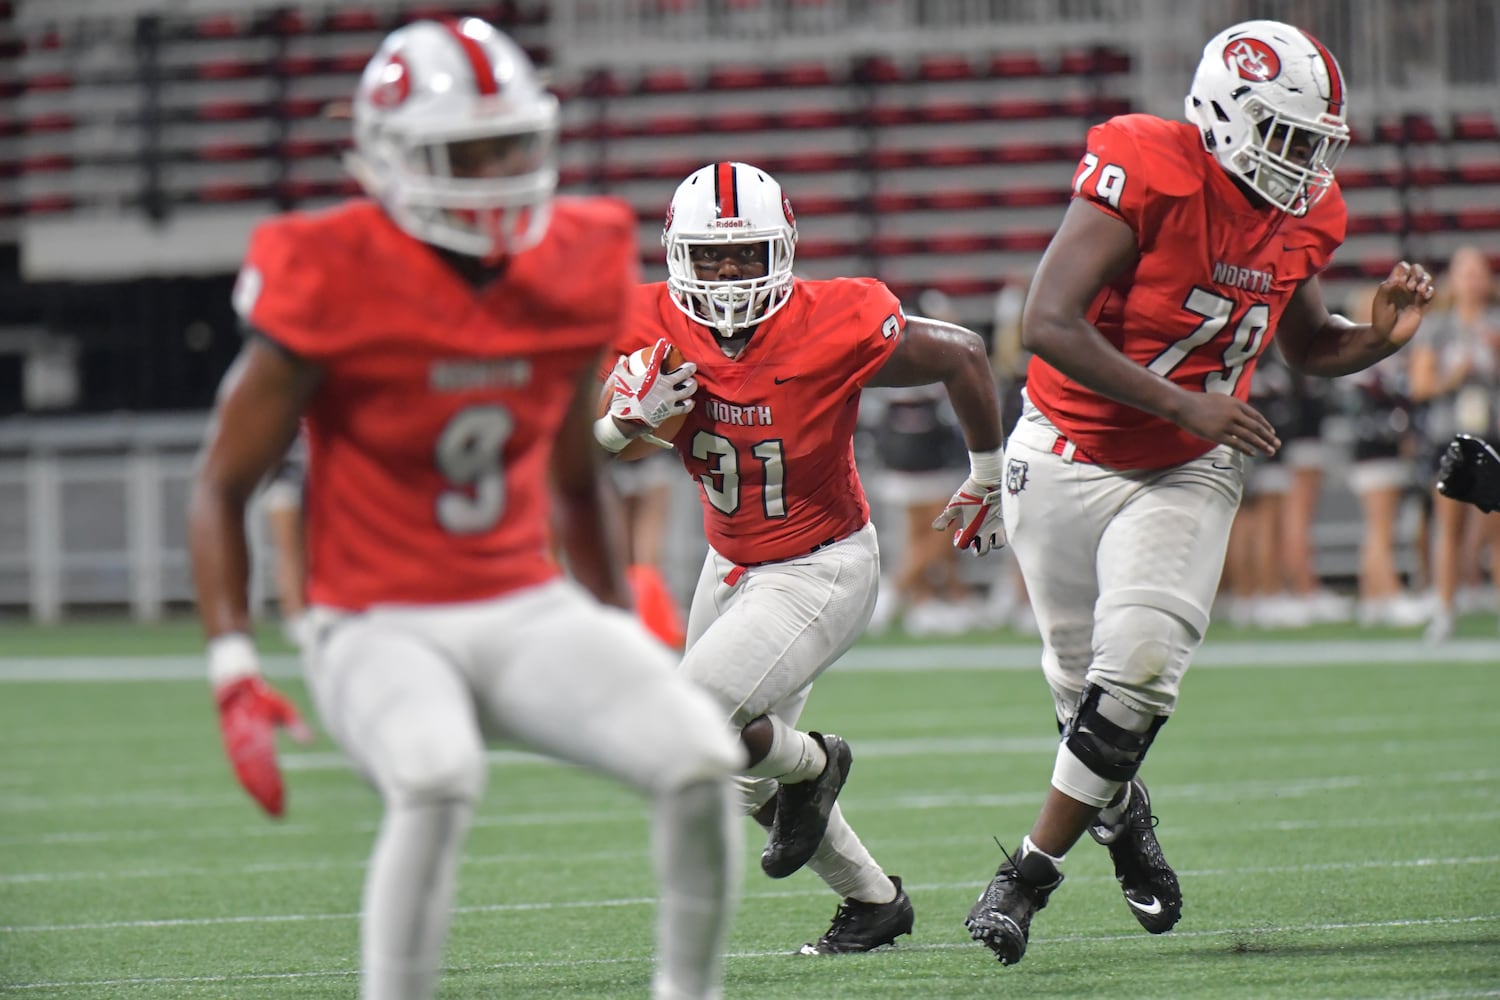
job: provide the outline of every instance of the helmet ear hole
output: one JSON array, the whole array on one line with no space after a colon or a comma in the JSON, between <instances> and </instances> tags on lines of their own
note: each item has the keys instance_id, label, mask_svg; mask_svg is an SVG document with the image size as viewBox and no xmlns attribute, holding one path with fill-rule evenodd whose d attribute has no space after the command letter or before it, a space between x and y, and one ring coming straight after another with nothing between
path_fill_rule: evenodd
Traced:
<instances>
[{"instance_id":1,"label":"helmet ear hole","mask_svg":"<svg viewBox=\"0 0 1500 1000\"><path fill-rule=\"evenodd\" d=\"M1220 122L1227 123L1232 122L1231 118L1217 100L1210 102L1216 116Z\"/></svg>"}]
</instances>

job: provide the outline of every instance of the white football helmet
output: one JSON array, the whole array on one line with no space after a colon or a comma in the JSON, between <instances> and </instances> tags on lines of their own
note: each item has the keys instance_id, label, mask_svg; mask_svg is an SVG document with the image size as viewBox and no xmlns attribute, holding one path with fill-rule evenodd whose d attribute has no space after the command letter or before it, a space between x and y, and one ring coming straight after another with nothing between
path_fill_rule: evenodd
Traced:
<instances>
[{"instance_id":1,"label":"white football helmet","mask_svg":"<svg viewBox=\"0 0 1500 1000\"><path fill-rule=\"evenodd\" d=\"M470 17L450 22L416 21L391 33L365 68L353 104L355 149L346 156L346 165L365 190L382 205L399 226L418 239L466 255L489 259L520 252L538 243L545 234L558 176L556 161L557 100L542 87L528 57L511 39L484 21ZM454 161L477 147L489 163L471 171Z\"/></svg>"},{"instance_id":2,"label":"white football helmet","mask_svg":"<svg viewBox=\"0 0 1500 1000\"><path fill-rule=\"evenodd\" d=\"M1345 111L1345 84L1339 65L1327 48L1305 31L1280 22L1258 19L1234 25L1208 41L1185 103L1186 118L1200 128L1204 146L1226 170L1242 179L1270 203L1294 215L1304 215L1332 185L1334 167L1350 140Z\"/></svg>"},{"instance_id":3,"label":"white football helmet","mask_svg":"<svg viewBox=\"0 0 1500 1000\"><path fill-rule=\"evenodd\" d=\"M722 162L705 166L688 176L675 191L666 215L663 235L671 296L678 308L695 321L714 328L721 337L729 338L768 319L787 303L793 286L792 272L797 231L794 213L781 187L770 175L756 167L741 162ZM741 244L765 243L767 266L766 275L738 280L702 280L697 277L692 258L693 247L709 244Z\"/></svg>"}]
</instances>

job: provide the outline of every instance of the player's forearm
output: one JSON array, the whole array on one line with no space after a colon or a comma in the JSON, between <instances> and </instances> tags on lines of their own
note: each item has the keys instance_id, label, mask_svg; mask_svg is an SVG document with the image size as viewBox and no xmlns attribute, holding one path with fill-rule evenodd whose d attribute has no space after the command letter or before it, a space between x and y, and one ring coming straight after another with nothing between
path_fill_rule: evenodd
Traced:
<instances>
[{"instance_id":1,"label":"player's forearm","mask_svg":"<svg viewBox=\"0 0 1500 1000\"><path fill-rule=\"evenodd\" d=\"M1305 339L1298 345L1302 350L1283 351L1291 368L1302 374L1328 378L1340 376L1363 370L1396 352L1400 347L1392 344L1370 324L1356 324L1342 316L1331 315L1314 336Z\"/></svg>"},{"instance_id":2,"label":"player's forearm","mask_svg":"<svg viewBox=\"0 0 1500 1000\"><path fill-rule=\"evenodd\" d=\"M960 424L968 450L972 452L986 452L1000 448L1004 444L999 400L993 374L981 343L976 350L965 355L963 364L943 380L951 404Z\"/></svg>"},{"instance_id":3,"label":"player's forearm","mask_svg":"<svg viewBox=\"0 0 1500 1000\"><path fill-rule=\"evenodd\" d=\"M1090 324L1082 319L1066 320L1028 314L1023 326L1023 345L1072 380L1108 398L1174 422L1178 416L1186 391L1131 360L1111 344Z\"/></svg>"},{"instance_id":4,"label":"player's forearm","mask_svg":"<svg viewBox=\"0 0 1500 1000\"><path fill-rule=\"evenodd\" d=\"M189 509L189 548L200 619L209 638L235 632L249 633L251 628L248 601L249 554L244 527L245 499L201 479L194 487Z\"/></svg>"}]
</instances>

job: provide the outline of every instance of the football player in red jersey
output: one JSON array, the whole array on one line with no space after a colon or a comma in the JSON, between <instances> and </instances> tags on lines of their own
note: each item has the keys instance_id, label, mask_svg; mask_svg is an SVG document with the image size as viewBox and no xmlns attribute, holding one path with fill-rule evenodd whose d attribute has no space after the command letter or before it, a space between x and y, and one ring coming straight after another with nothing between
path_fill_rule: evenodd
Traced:
<instances>
[{"instance_id":1,"label":"football player in red jersey","mask_svg":"<svg viewBox=\"0 0 1500 1000\"><path fill-rule=\"evenodd\" d=\"M1086 830L1108 847L1129 909L1150 933L1169 931L1181 915L1181 888L1152 830L1151 802L1136 771L1175 706L1180 680L1204 633L1250 456L1272 454L1280 445L1268 421L1245 401L1256 359L1274 335L1292 369L1324 378L1358 371L1393 353L1413 337L1432 296L1431 277L1420 266L1399 262L1375 294L1372 324L1356 324L1326 309L1317 277L1345 236L1346 212L1332 171L1348 140L1343 76L1331 53L1308 33L1279 22L1251 20L1209 40L1186 101L1188 123L1132 114L1093 128L1073 182L1074 198L1035 275L1023 317L1023 342L1034 354L1027 382L1028 404L1005 449L1004 515L1041 629L1044 667L1062 734L1050 790L1029 835L1001 866L966 918L970 933L1007 965L1023 957L1031 919L1059 883L1061 859Z\"/></svg>"},{"instance_id":2,"label":"football player in red jersey","mask_svg":"<svg viewBox=\"0 0 1500 1000\"><path fill-rule=\"evenodd\" d=\"M981 555L1004 544L999 505L1001 427L997 395L983 343L972 330L905 314L887 286L874 279L801 280L792 274L797 229L790 203L774 178L750 164L723 162L703 167L685 179L672 197L664 232L669 279L637 290L625 337L615 345L624 354L667 341L682 352L697 395L672 444L699 487L710 548L691 606L683 672L712 692L749 751L742 803L769 831L761 867L779 879L808 864L842 899L829 932L801 949L810 954L872 950L910 932L914 914L898 879L886 876L845 820L835 802L850 769L852 754L843 738L796 728L813 681L862 635L875 605L879 573L875 533L854 460L853 435L863 386L944 383L963 429L973 469L934 526L955 531L955 545ZM628 417L641 409L616 393L613 413L599 419L595 436L614 453L659 420ZM657 386L682 382L682 370L658 378Z\"/></svg>"},{"instance_id":3,"label":"football player in red jersey","mask_svg":"<svg viewBox=\"0 0 1500 1000\"><path fill-rule=\"evenodd\" d=\"M384 811L364 890L361 957L363 1000L423 1000L435 994L463 842L486 776L484 735L498 735L623 781L651 798L661 898L653 995L661 1000L719 997L724 937L738 881L741 836L730 778L745 758L709 697L674 670L674 657L636 625L601 511L597 454L591 434L601 350L618 338L626 301L637 281L634 215L615 199L555 199L557 109L520 48L482 20L416 21L389 35L365 71L354 102L355 150L351 165L371 196L316 214L286 214L255 231L235 294L252 336L225 380L193 492L189 529L193 567L226 750L244 787L273 816L284 809L273 729L300 723L292 706L262 680L249 634L244 502L306 421L309 628L304 672L324 725L383 799ZM551 504L559 505L563 551L580 586L564 579L550 554L548 521Z\"/></svg>"}]
</instances>

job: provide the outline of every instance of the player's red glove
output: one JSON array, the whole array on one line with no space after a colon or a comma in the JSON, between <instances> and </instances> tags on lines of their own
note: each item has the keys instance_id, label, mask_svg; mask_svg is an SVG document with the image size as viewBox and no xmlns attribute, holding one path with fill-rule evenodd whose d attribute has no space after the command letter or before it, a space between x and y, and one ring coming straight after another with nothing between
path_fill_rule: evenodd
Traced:
<instances>
[{"instance_id":1,"label":"player's red glove","mask_svg":"<svg viewBox=\"0 0 1500 1000\"><path fill-rule=\"evenodd\" d=\"M228 681L215 689L223 746L240 783L257 803L270 815L280 817L284 810L284 785L276 758L275 729L284 726L294 738L303 743L310 741L312 733L291 703L267 684L257 673Z\"/></svg>"}]
</instances>

